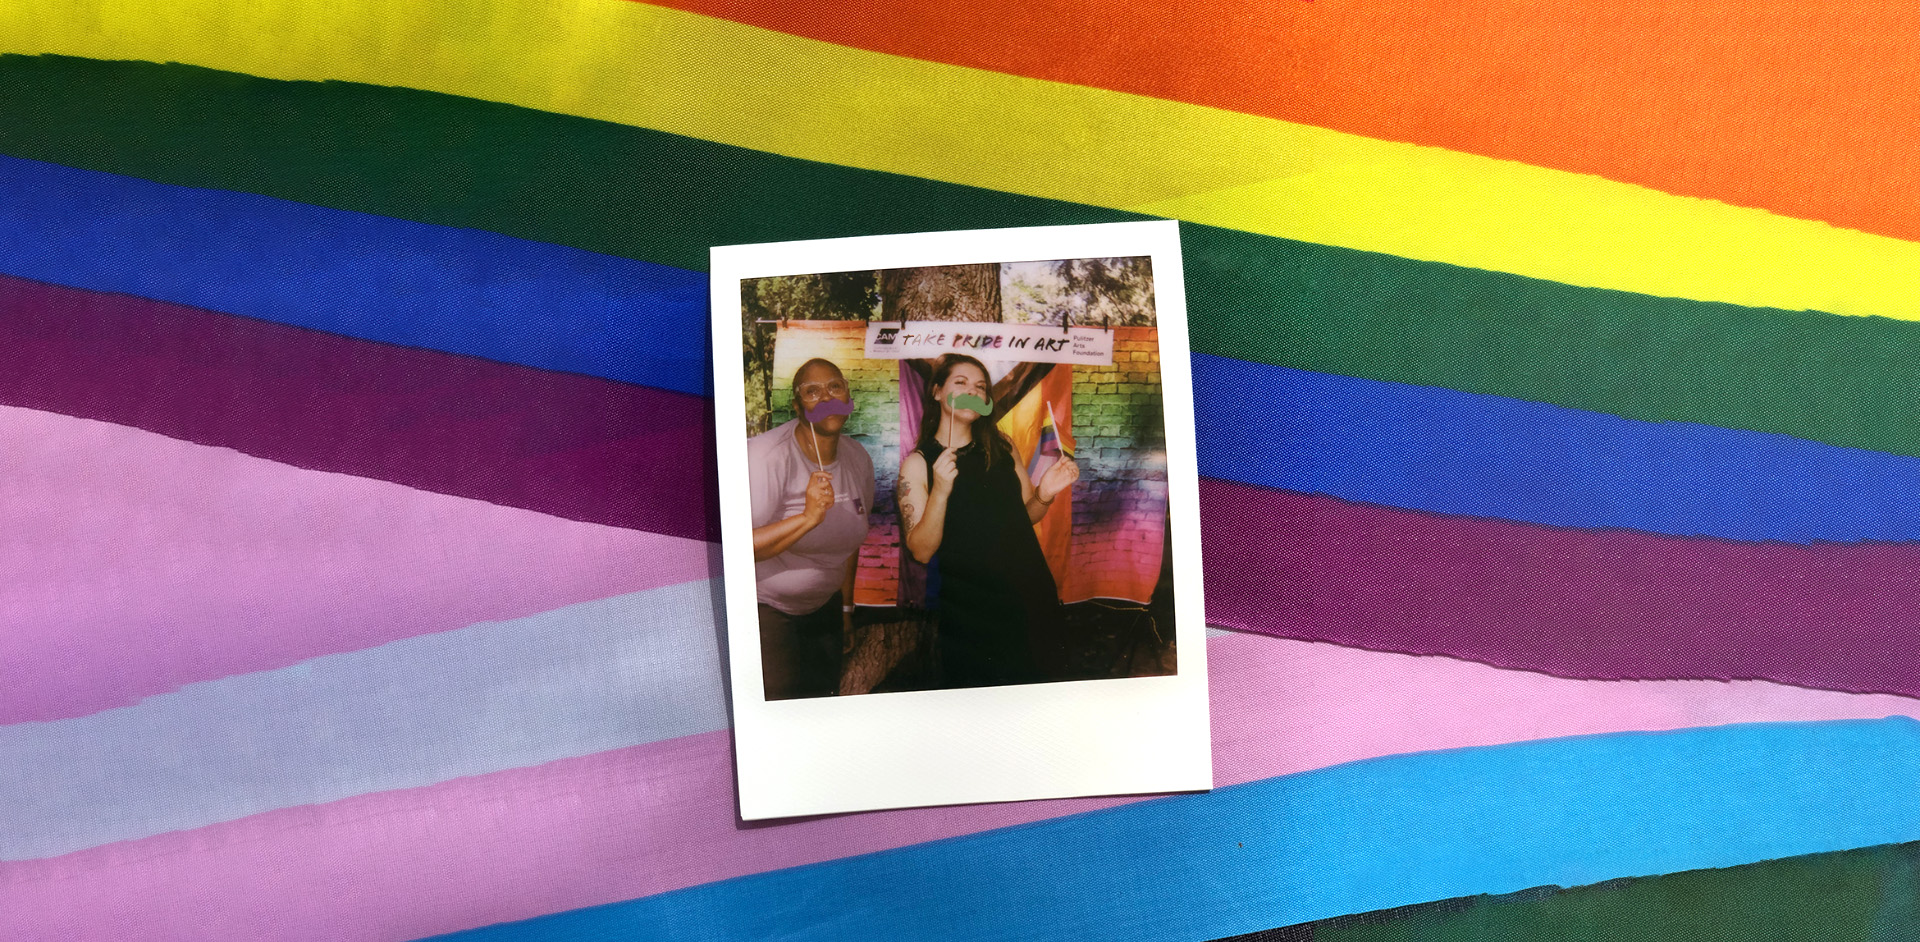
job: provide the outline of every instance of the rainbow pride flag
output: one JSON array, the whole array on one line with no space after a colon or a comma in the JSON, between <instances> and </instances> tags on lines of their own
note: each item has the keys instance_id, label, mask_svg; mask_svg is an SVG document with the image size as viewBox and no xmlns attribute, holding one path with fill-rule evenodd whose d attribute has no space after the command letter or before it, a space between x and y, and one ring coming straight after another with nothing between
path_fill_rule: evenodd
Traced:
<instances>
[{"instance_id":1,"label":"rainbow pride flag","mask_svg":"<svg viewBox=\"0 0 1920 942\"><path fill-rule=\"evenodd\" d=\"M1073 458L1073 450L1070 437L1063 439L1062 430L1056 422L1051 402L1044 402L1044 414L1033 453L1027 469L1029 479L1037 486L1044 473L1062 457Z\"/></svg>"},{"instance_id":2,"label":"rainbow pride flag","mask_svg":"<svg viewBox=\"0 0 1920 942\"><path fill-rule=\"evenodd\" d=\"M18 0L0 7L0 929L3 939L1012 939L1389 938L1412 931L1560 940L1787 926L1841 940L1920 937L1911 895L1920 753L1920 391L1919 166L1897 142L1915 126L1916 13L1899 4L1142 0L891 1L375 0ZM706 252L716 244L1147 218L1181 219L1196 409L1217 779L1215 792L904 811L744 826L735 819L716 576ZM1097 419L1057 397L1060 454ZM1117 512L1078 498L1054 525L1064 533Z\"/></svg>"}]
</instances>

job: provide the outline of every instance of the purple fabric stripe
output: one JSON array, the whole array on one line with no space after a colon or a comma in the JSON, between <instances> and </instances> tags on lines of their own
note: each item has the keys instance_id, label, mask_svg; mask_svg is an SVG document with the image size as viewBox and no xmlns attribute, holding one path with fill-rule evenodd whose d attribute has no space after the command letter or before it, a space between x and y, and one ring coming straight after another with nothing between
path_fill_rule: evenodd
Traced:
<instances>
[{"instance_id":1,"label":"purple fabric stripe","mask_svg":"<svg viewBox=\"0 0 1920 942\"><path fill-rule=\"evenodd\" d=\"M1354 504L1341 500L1208 480L1201 487L1209 622L1284 637L1414 654L1442 654L1567 677L1603 679L1655 678L1762 679L1825 689L1920 696L1920 581L1920 544L1789 545L1671 537L1624 531L1571 530Z\"/></svg>"},{"instance_id":2,"label":"purple fabric stripe","mask_svg":"<svg viewBox=\"0 0 1920 942\"><path fill-rule=\"evenodd\" d=\"M0 276L0 402L137 427L180 439L229 448L299 467L348 473L578 520L705 540L718 538L710 399L630 384L371 342L122 295L104 294Z\"/></svg>"},{"instance_id":3,"label":"purple fabric stripe","mask_svg":"<svg viewBox=\"0 0 1920 942\"><path fill-rule=\"evenodd\" d=\"M1211 622L1273 634L1409 653L1439 653L1563 676L1602 678L1758 678L1831 689L1920 695L1920 640L1905 629L1920 615L1920 544L1792 545L1551 528L1382 508L1210 480L1202 489ZM305 467L345 472L580 520L715 540L710 401L684 394L352 339L144 300L0 277L0 402L139 427Z\"/></svg>"}]
</instances>

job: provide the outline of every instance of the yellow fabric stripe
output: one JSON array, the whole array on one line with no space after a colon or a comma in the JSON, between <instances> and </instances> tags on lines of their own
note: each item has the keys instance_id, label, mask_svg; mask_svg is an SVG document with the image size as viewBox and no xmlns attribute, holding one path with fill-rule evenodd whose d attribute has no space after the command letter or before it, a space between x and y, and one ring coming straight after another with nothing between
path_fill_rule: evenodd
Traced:
<instances>
[{"instance_id":1,"label":"yellow fabric stripe","mask_svg":"<svg viewBox=\"0 0 1920 942\"><path fill-rule=\"evenodd\" d=\"M1920 319L1915 301L1920 245L1563 172L1166 101L872 53L624 0L182 0L158 5L130 0L18 0L0 6L0 51L58 53L95 58L176 61L273 78L346 80L436 91L628 124L795 157L1156 214L1259 233L1603 288L1740 304Z\"/></svg>"},{"instance_id":2,"label":"yellow fabric stripe","mask_svg":"<svg viewBox=\"0 0 1920 942\"><path fill-rule=\"evenodd\" d=\"M1138 211L1305 241L1516 274L1574 285L1742 305L1920 320L1920 244L1585 176L1437 149L1377 142L1374 159L1353 161L1305 174L1130 207Z\"/></svg>"}]
</instances>

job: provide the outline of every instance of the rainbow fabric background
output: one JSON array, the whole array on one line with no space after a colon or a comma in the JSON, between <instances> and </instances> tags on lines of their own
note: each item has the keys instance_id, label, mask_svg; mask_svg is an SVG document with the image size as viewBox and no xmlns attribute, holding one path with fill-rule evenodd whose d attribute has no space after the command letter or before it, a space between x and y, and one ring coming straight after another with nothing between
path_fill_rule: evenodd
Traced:
<instances>
[{"instance_id":1,"label":"rainbow fabric background","mask_svg":"<svg viewBox=\"0 0 1920 942\"><path fill-rule=\"evenodd\" d=\"M41 939L1045 939L1386 938L1625 938L1655 927L1689 938L1913 939L1920 931L1920 710L1920 323L1920 167L1906 142L1920 115L1920 13L1871 4L1174 0L643 4L624 0L19 1L0 6L0 730L0 939ZM1162 216L1183 219L1201 451L1208 602L1213 665L1217 790L1206 795L911 810L742 827L734 819L716 572L704 262L712 244Z\"/></svg>"}]
</instances>

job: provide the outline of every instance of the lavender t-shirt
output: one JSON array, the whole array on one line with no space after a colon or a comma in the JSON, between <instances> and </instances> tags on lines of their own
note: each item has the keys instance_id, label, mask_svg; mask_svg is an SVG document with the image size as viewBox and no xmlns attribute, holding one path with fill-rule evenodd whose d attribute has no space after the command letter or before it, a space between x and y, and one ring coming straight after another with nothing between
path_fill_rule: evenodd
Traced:
<instances>
[{"instance_id":1,"label":"lavender t-shirt","mask_svg":"<svg viewBox=\"0 0 1920 942\"><path fill-rule=\"evenodd\" d=\"M780 555L755 563L758 600L790 615L802 615L818 610L842 587L848 562L866 538L876 486L872 462L864 448L850 436L841 435L836 460L823 468L833 475L835 502L819 524ZM753 527L758 528L802 513L809 476L819 467L814 461L810 429L802 432L797 418L749 440L747 450Z\"/></svg>"}]
</instances>

